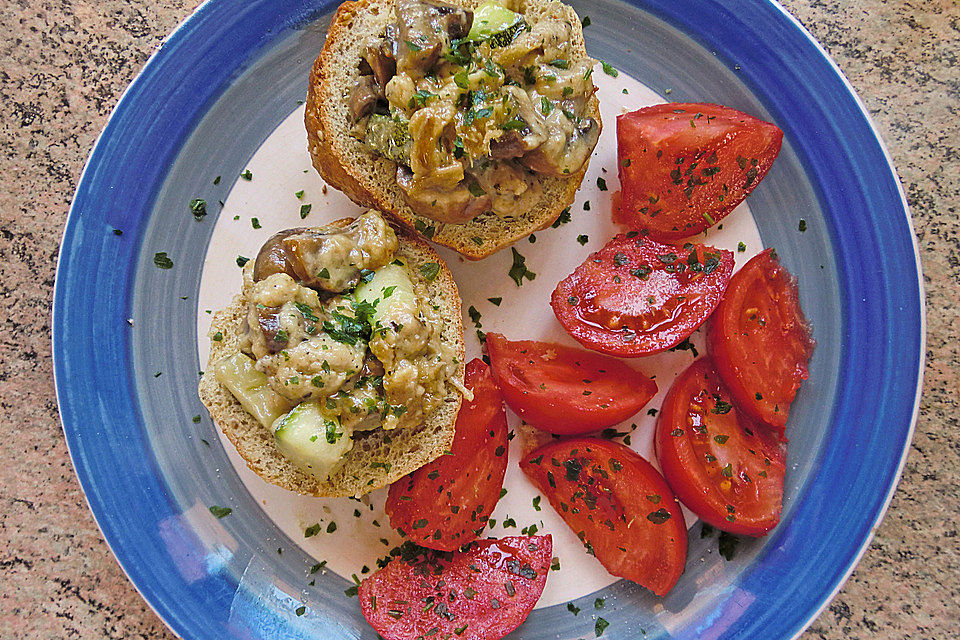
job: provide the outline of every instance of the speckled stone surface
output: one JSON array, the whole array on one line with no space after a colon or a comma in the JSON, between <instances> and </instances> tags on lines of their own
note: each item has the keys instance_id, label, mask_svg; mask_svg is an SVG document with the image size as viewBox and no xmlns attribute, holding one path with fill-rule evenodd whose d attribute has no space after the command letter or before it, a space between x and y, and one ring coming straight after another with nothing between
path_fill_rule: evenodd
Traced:
<instances>
[{"instance_id":1,"label":"speckled stone surface","mask_svg":"<svg viewBox=\"0 0 960 640\"><path fill-rule=\"evenodd\" d=\"M165 639L173 637L126 579L99 534L74 475L59 424L52 380L49 316L57 250L70 201L87 155L122 91L166 34L194 8L194 1L1 0L0 21L5 35L0 43L0 215L0 406L5 417L0 445L0 639L122 638ZM953 0L786 0L785 6L820 40L859 92L889 148L910 202L922 258L928 304L926 377L916 432L901 484L868 552L844 588L804 635L804 640L960 638L960 464L960 210L960 4Z\"/></svg>"}]
</instances>

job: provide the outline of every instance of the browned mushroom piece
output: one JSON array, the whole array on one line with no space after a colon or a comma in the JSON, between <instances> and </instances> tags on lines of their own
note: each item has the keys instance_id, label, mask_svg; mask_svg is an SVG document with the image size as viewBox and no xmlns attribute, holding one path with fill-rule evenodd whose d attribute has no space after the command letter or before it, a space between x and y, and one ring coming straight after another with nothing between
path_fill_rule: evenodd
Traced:
<instances>
[{"instance_id":1,"label":"browned mushroom piece","mask_svg":"<svg viewBox=\"0 0 960 640\"><path fill-rule=\"evenodd\" d=\"M257 317L260 330L263 336L265 346L271 354L278 353L288 347L288 339L285 335L281 334L280 315L282 307L261 307L257 309Z\"/></svg>"},{"instance_id":2,"label":"browned mushroom piece","mask_svg":"<svg viewBox=\"0 0 960 640\"><path fill-rule=\"evenodd\" d=\"M385 87L387 83L396 73L396 64L395 53L393 49L396 43L395 34L391 34L396 28L391 24L386 35L368 43L364 50L360 69L362 75L372 75L381 89Z\"/></svg>"},{"instance_id":3,"label":"browned mushroom piece","mask_svg":"<svg viewBox=\"0 0 960 640\"><path fill-rule=\"evenodd\" d=\"M492 201L489 194L483 193L476 195L472 194L468 186L470 180L464 180L453 190L442 190L418 187L413 174L406 166L397 165L397 183L405 193L408 203L416 213L443 223L461 224L469 221L479 214L490 210Z\"/></svg>"},{"instance_id":4,"label":"browned mushroom piece","mask_svg":"<svg viewBox=\"0 0 960 640\"><path fill-rule=\"evenodd\" d=\"M362 75L351 92L349 103L349 112L351 117L351 121L355 123L364 117L373 113L374 109L381 97L381 90L376 81L373 75Z\"/></svg>"},{"instance_id":5,"label":"browned mushroom piece","mask_svg":"<svg viewBox=\"0 0 960 640\"><path fill-rule=\"evenodd\" d=\"M588 159L598 141L600 133L600 128L594 119L588 118L576 127L571 135L566 139L566 143L559 146L549 145L542 145L524 155L521 162L529 168L541 174L561 176L573 174L578 171Z\"/></svg>"},{"instance_id":6,"label":"browned mushroom piece","mask_svg":"<svg viewBox=\"0 0 960 640\"><path fill-rule=\"evenodd\" d=\"M521 157L529 150L522 135L516 130L505 131L499 138L491 141L490 146L490 154L493 159L507 159Z\"/></svg>"},{"instance_id":7,"label":"browned mushroom piece","mask_svg":"<svg viewBox=\"0 0 960 640\"><path fill-rule=\"evenodd\" d=\"M397 67L402 70L417 70L423 72L430 69L437 61L444 49L449 47L451 40L465 37L469 32L473 19L473 12L459 7L421 0L397 0L398 24L398 46Z\"/></svg>"},{"instance_id":8,"label":"browned mushroom piece","mask_svg":"<svg viewBox=\"0 0 960 640\"><path fill-rule=\"evenodd\" d=\"M298 277L293 265L295 258L283 240L292 235L309 230L305 228L293 228L280 231L272 236L263 244L256 257L253 274L254 281L260 281L274 274L285 273L295 279Z\"/></svg>"},{"instance_id":9,"label":"browned mushroom piece","mask_svg":"<svg viewBox=\"0 0 960 640\"><path fill-rule=\"evenodd\" d=\"M368 351L365 358L360 374L361 377L381 377L386 373L382 363L378 358Z\"/></svg>"}]
</instances>

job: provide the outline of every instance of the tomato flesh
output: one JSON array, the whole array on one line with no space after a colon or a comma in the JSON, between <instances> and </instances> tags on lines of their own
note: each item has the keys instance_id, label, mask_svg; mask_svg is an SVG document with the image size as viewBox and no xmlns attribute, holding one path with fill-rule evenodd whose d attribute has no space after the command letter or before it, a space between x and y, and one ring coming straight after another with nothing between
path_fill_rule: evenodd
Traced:
<instances>
[{"instance_id":1,"label":"tomato flesh","mask_svg":"<svg viewBox=\"0 0 960 640\"><path fill-rule=\"evenodd\" d=\"M459 638L463 640L494 640L504 637L524 621L542 594L552 559L552 537L547 535L474 541L459 552L448 553L425 550L409 543L404 545L399 556L373 575L363 580L359 588L361 611L373 628L386 640L412 640L416 638Z\"/></svg>"},{"instance_id":2,"label":"tomato flesh","mask_svg":"<svg viewBox=\"0 0 960 640\"><path fill-rule=\"evenodd\" d=\"M715 527L732 533L756 536L764 535L778 524L781 511L785 465L785 447L767 427L752 420L735 406L731 395L708 358L700 358L678 377L667 393L658 418L655 439L657 457L666 480L681 502L702 519Z\"/></svg>"},{"instance_id":3,"label":"tomato flesh","mask_svg":"<svg viewBox=\"0 0 960 640\"><path fill-rule=\"evenodd\" d=\"M810 377L807 365L815 346L809 325L800 306L796 280L781 264L773 249L767 249L754 257L733 276L727 293L714 314L708 327L707 348L721 376L733 395L738 407L756 419L783 430L787 420L790 406L802 381Z\"/></svg>"},{"instance_id":4,"label":"tomato flesh","mask_svg":"<svg viewBox=\"0 0 960 640\"><path fill-rule=\"evenodd\" d=\"M465 386L473 391L473 401L464 400L456 421L456 432L450 455L443 455L390 485L385 508L393 528L400 530L421 546L439 550L451 551L479 537L499 500L508 460L508 445L506 417L502 399L494 383L489 367L481 359L473 359L466 367Z\"/></svg>"},{"instance_id":5,"label":"tomato flesh","mask_svg":"<svg viewBox=\"0 0 960 640\"><path fill-rule=\"evenodd\" d=\"M657 393L657 385L653 380L629 366L612 358L558 344L533 341L509 341L500 334L489 332L485 338L493 374L507 404L527 423L541 430L563 435L584 434L615 425L637 413Z\"/></svg>"},{"instance_id":6,"label":"tomato flesh","mask_svg":"<svg viewBox=\"0 0 960 640\"><path fill-rule=\"evenodd\" d=\"M622 192L621 214L632 227L647 232L651 238L668 241L689 237L717 223L738 205L760 182L767 173L780 150L783 133L778 127L731 108L718 105L697 103L669 103L644 108L617 117L619 172Z\"/></svg>"},{"instance_id":7,"label":"tomato flesh","mask_svg":"<svg viewBox=\"0 0 960 640\"><path fill-rule=\"evenodd\" d=\"M577 267L572 274L558 284L551 297L551 305L557 318L571 336L586 347L606 354L625 357L643 356L670 348L681 342L702 324L719 303L733 271L733 252L698 244L686 243L682 246L667 245L645 238L636 231L619 235Z\"/></svg>"},{"instance_id":8,"label":"tomato flesh","mask_svg":"<svg viewBox=\"0 0 960 640\"><path fill-rule=\"evenodd\" d=\"M415 638L461 638L465 640L496 640L516 629L530 614L546 584L553 552L553 539L548 536L521 536L472 542L459 552L448 553L433 551L408 543L403 546L400 556L359 584L360 609L371 626L386 640L411 640Z\"/></svg>"},{"instance_id":9,"label":"tomato flesh","mask_svg":"<svg viewBox=\"0 0 960 640\"><path fill-rule=\"evenodd\" d=\"M555 510L610 573L638 583L659 595L664 595L674 586L684 569L687 549L686 527L680 507L668 485L652 465L625 445L596 438L576 438L548 443L525 456L520 466L523 471L548 499Z\"/></svg>"}]
</instances>

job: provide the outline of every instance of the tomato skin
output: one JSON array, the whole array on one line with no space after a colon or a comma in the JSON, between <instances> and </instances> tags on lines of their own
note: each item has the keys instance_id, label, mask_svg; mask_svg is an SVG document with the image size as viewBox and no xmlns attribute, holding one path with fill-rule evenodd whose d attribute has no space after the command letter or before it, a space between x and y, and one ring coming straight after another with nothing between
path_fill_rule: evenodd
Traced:
<instances>
[{"instance_id":1,"label":"tomato skin","mask_svg":"<svg viewBox=\"0 0 960 640\"><path fill-rule=\"evenodd\" d=\"M450 455L443 455L390 485L385 508L393 528L401 530L420 546L450 552L479 537L499 500L508 461L508 431L503 403L488 366L479 358L467 363L464 384L475 393L472 401L464 400L457 418L455 437Z\"/></svg>"},{"instance_id":2,"label":"tomato skin","mask_svg":"<svg viewBox=\"0 0 960 640\"><path fill-rule=\"evenodd\" d=\"M622 192L622 214L633 228L646 231L652 239L673 241L694 235L717 223L738 205L761 181L779 153L783 134L778 127L731 108L719 105L699 103L669 103L644 108L617 117L618 163Z\"/></svg>"},{"instance_id":3,"label":"tomato skin","mask_svg":"<svg viewBox=\"0 0 960 640\"><path fill-rule=\"evenodd\" d=\"M638 412L657 393L657 385L652 379L621 362L608 357L553 343L530 341L509 341L500 334L487 333L486 343L494 378L507 404L527 423L539 429L561 435L585 434L618 424Z\"/></svg>"},{"instance_id":4,"label":"tomato skin","mask_svg":"<svg viewBox=\"0 0 960 640\"><path fill-rule=\"evenodd\" d=\"M754 536L763 536L778 524L781 512L785 466L785 447L770 430L742 413L731 403L732 397L708 357L697 360L677 378L666 395L658 417L655 439L657 457L666 480L681 502L702 519L716 528L733 533Z\"/></svg>"},{"instance_id":5,"label":"tomato skin","mask_svg":"<svg viewBox=\"0 0 960 640\"><path fill-rule=\"evenodd\" d=\"M525 620L541 595L549 572L552 556L552 536L509 537L472 542L459 552L445 553L419 549L414 545L405 545L400 556L363 581L359 588L361 611L373 628L386 640L412 640L416 638L458 638L462 640L496 640L510 633Z\"/></svg>"},{"instance_id":6,"label":"tomato skin","mask_svg":"<svg viewBox=\"0 0 960 640\"><path fill-rule=\"evenodd\" d=\"M592 254L555 288L550 300L555 316L571 336L587 348L614 356L633 357L651 354L671 348L686 338L704 322L720 301L733 272L734 260L732 252L699 244L685 243L682 247L663 244L643 237L635 231L618 235L598 251Z\"/></svg>"},{"instance_id":7,"label":"tomato skin","mask_svg":"<svg viewBox=\"0 0 960 640\"><path fill-rule=\"evenodd\" d=\"M687 550L686 527L680 507L666 482L652 465L632 450L622 444L596 438L575 438L548 443L525 456L520 465L525 474L548 498L552 506L610 573L638 583L659 595L665 595L676 583L684 569Z\"/></svg>"},{"instance_id":8,"label":"tomato skin","mask_svg":"<svg viewBox=\"0 0 960 640\"><path fill-rule=\"evenodd\" d=\"M802 381L810 377L807 365L815 346L809 325L800 307L797 281L781 264L773 249L767 249L751 259L733 277L727 292L708 324L707 348L720 374L733 396L738 407L756 419L781 430L785 427L791 404Z\"/></svg>"}]
</instances>

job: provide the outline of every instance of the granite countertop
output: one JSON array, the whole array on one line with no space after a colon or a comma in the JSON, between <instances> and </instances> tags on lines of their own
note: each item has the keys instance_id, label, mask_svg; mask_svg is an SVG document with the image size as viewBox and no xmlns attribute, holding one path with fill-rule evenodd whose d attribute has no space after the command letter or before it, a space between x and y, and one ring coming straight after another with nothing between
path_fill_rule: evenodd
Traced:
<instances>
[{"instance_id":1,"label":"granite countertop","mask_svg":"<svg viewBox=\"0 0 960 640\"><path fill-rule=\"evenodd\" d=\"M100 535L75 477L59 422L52 379L49 316L58 246L73 192L92 145L124 88L165 36L194 8L194 0L59 0L1 0L0 13L7 35L0 47L0 174L7 180L0 194L0 294L3 298L0 403L5 415L5 436L0 445L0 637L41 639L82 638L174 638L127 580ZM887 144L909 199L921 254L928 305L925 385L914 440L898 490L870 548L846 585L804 635L803 639L956 639L960 617L960 464L960 401L960 142L960 5L954 0L785 0L784 5L819 39L858 91Z\"/></svg>"}]
</instances>

